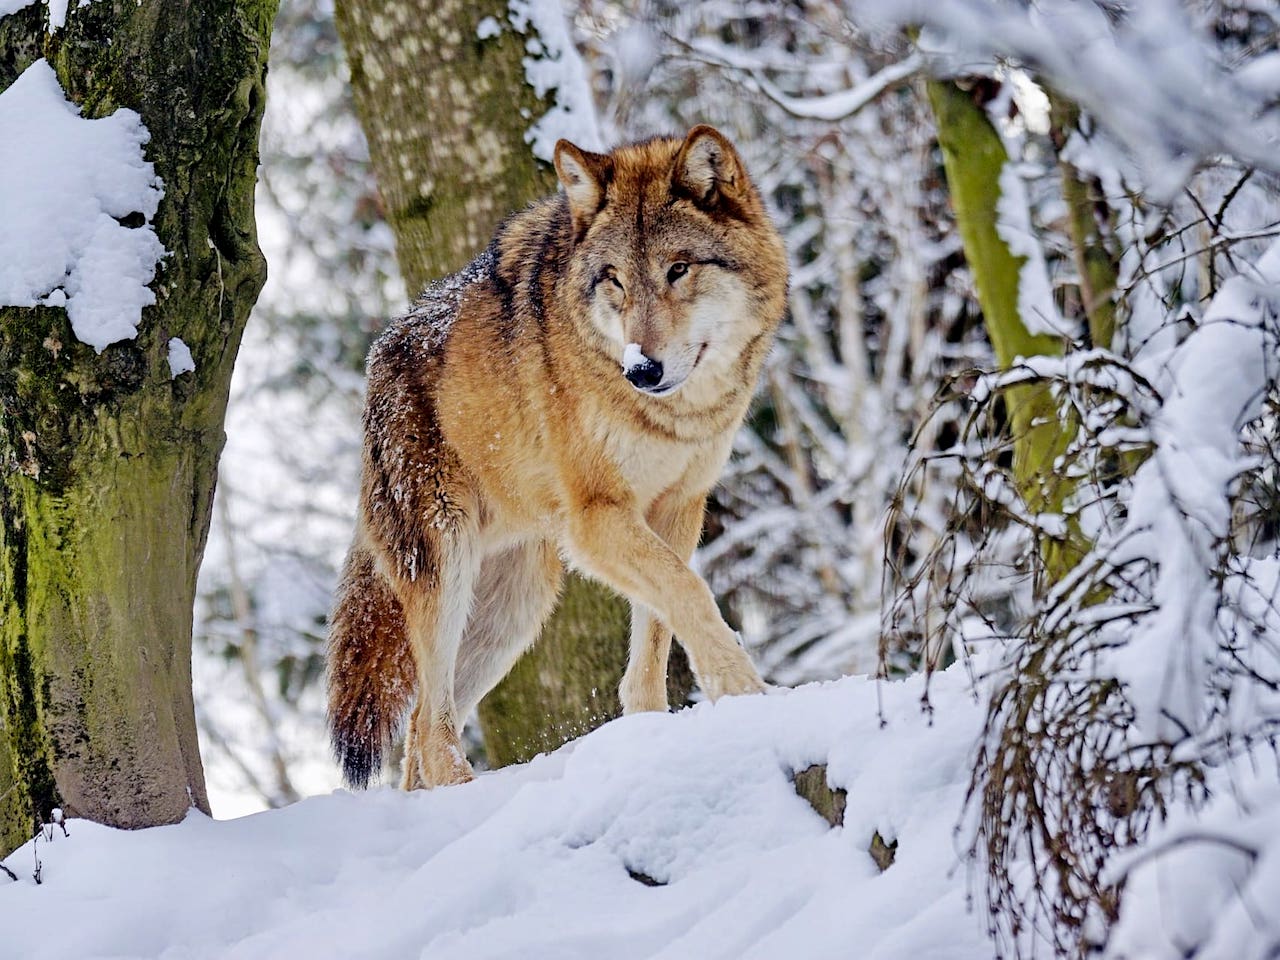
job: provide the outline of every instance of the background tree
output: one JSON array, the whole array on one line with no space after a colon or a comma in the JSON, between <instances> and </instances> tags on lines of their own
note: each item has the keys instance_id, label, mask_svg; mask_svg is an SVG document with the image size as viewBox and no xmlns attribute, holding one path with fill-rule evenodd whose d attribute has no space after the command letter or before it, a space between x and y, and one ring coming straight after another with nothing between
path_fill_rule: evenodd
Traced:
<instances>
[{"instance_id":1,"label":"background tree","mask_svg":"<svg viewBox=\"0 0 1280 960\"><path fill-rule=\"evenodd\" d=\"M48 34L45 5L30 6L0 20L6 56L0 63L0 89L6 88L41 53L50 58L62 86L87 118L104 116L123 106L137 111L151 135L145 152L165 186L153 226L166 251L136 338L109 345L100 353L75 338L64 310L49 306L0 310L0 668L0 851L24 841L53 808L125 828L172 822L207 804L192 703L190 645L196 578L207 534L229 381L241 333L265 274L253 220L253 193L268 41L276 3L222 0L194 5L168 0L71 5L64 26ZM195 370L175 379L168 360L170 339L182 338L195 357Z\"/></svg>"}]
</instances>

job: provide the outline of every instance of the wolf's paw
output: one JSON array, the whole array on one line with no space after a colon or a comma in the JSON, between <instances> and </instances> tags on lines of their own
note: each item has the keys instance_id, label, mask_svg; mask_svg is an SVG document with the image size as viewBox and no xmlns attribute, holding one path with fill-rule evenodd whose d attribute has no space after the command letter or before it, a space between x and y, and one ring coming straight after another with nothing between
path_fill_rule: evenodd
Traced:
<instances>
[{"instance_id":1,"label":"wolf's paw","mask_svg":"<svg viewBox=\"0 0 1280 960\"><path fill-rule=\"evenodd\" d=\"M624 715L642 712L667 712L669 708L665 683L629 684L625 677L619 690Z\"/></svg>"},{"instance_id":2,"label":"wolf's paw","mask_svg":"<svg viewBox=\"0 0 1280 960\"><path fill-rule=\"evenodd\" d=\"M701 685L708 698L714 701L723 696L728 696L759 693L765 690L765 685L744 651L738 646L715 667L703 675Z\"/></svg>"},{"instance_id":3,"label":"wolf's paw","mask_svg":"<svg viewBox=\"0 0 1280 960\"><path fill-rule=\"evenodd\" d=\"M430 782L428 786L447 786L469 782L475 779L474 771L457 743L443 744L430 754L428 769Z\"/></svg>"},{"instance_id":4,"label":"wolf's paw","mask_svg":"<svg viewBox=\"0 0 1280 960\"><path fill-rule=\"evenodd\" d=\"M421 775L417 782L410 785L406 776L406 789L431 788L465 783L475 779L475 774L466 757L457 736L452 731L437 727L432 729L420 751L419 768Z\"/></svg>"}]
</instances>

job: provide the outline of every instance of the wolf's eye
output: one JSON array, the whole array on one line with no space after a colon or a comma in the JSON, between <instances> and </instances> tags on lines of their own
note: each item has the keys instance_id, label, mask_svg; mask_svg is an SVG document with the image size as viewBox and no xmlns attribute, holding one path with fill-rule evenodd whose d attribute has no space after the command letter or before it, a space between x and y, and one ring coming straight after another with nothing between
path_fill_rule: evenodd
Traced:
<instances>
[{"instance_id":1,"label":"wolf's eye","mask_svg":"<svg viewBox=\"0 0 1280 960\"><path fill-rule=\"evenodd\" d=\"M669 268L667 275L668 283L673 284L680 278L687 274L689 266L688 262L678 261Z\"/></svg>"},{"instance_id":2,"label":"wolf's eye","mask_svg":"<svg viewBox=\"0 0 1280 960\"><path fill-rule=\"evenodd\" d=\"M604 282L609 282L621 292L626 292L613 266L606 266L597 274L593 284L593 288Z\"/></svg>"}]
</instances>

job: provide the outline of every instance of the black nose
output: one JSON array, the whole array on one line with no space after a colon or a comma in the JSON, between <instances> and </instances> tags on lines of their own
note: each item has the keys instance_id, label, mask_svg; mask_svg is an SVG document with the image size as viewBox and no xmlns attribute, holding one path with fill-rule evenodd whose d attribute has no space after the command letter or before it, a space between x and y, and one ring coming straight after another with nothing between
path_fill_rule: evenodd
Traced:
<instances>
[{"instance_id":1,"label":"black nose","mask_svg":"<svg viewBox=\"0 0 1280 960\"><path fill-rule=\"evenodd\" d=\"M659 361L646 358L644 362L628 368L625 373L626 379L634 386L641 389L648 389L656 386L661 382L663 375L663 364Z\"/></svg>"}]
</instances>

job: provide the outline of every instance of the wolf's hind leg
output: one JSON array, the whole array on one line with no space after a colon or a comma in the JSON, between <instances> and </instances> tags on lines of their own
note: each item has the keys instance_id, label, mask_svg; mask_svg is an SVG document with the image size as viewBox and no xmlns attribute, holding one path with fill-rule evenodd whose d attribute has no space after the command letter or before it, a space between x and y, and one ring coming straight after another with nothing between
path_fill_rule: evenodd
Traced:
<instances>
[{"instance_id":1,"label":"wolf's hind leg","mask_svg":"<svg viewBox=\"0 0 1280 960\"><path fill-rule=\"evenodd\" d=\"M406 729L402 767L401 789L407 791L426 788L421 772L419 740L416 731L419 722L418 713L426 699L420 696L411 714Z\"/></svg>"},{"instance_id":2,"label":"wolf's hind leg","mask_svg":"<svg viewBox=\"0 0 1280 960\"><path fill-rule=\"evenodd\" d=\"M438 575L400 584L400 592L418 676L418 699L407 733L403 785L408 789L466 782L474 777L459 740L460 719L454 696L456 663L471 604L477 564L473 542L465 536L442 537Z\"/></svg>"},{"instance_id":3,"label":"wolf's hind leg","mask_svg":"<svg viewBox=\"0 0 1280 960\"><path fill-rule=\"evenodd\" d=\"M455 683L455 700L461 717L465 719L480 701L511 669L519 657L537 638L544 622L553 610L562 579L563 567L553 543L545 541L536 541L521 544L486 558L482 564L475 591L475 601L459 654Z\"/></svg>"}]
</instances>

